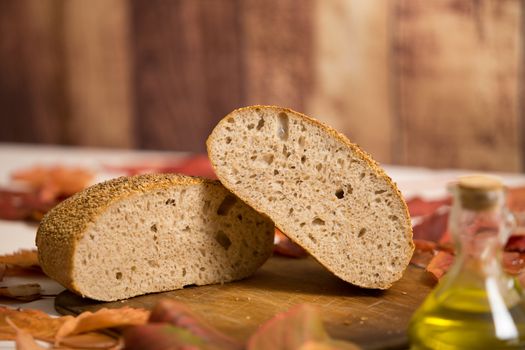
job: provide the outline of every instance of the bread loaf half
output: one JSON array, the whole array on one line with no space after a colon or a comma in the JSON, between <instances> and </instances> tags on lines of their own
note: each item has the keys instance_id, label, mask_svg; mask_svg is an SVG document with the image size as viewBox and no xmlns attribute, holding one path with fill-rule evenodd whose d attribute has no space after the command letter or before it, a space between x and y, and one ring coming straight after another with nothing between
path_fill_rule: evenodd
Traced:
<instances>
[{"instance_id":1,"label":"bread loaf half","mask_svg":"<svg viewBox=\"0 0 525 350\"><path fill-rule=\"evenodd\" d=\"M232 281L247 277L266 261L272 252L274 229L273 223L265 216L258 213L229 192L219 182L177 175L143 175L115 179L95 185L69 198L50 211L43 219L38 229L36 240L40 262L44 272L71 290L83 296L102 301L111 301L148 293L177 289L193 284L200 285Z\"/></svg>"},{"instance_id":2,"label":"bread loaf half","mask_svg":"<svg viewBox=\"0 0 525 350\"><path fill-rule=\"evenodd\" d=\"M406 205L396 186L374 160L343 135L316 120L288 109L266 106L254 106L236 110L225 117L214 129L207 142L208 153L215 171L223 184L245 202L257 210L268 215L285 234L308 251L329 270L344 280L361 287L384 289L400 278L408 264L414 249L410 219Z\"/></svg>"}]
</instances>

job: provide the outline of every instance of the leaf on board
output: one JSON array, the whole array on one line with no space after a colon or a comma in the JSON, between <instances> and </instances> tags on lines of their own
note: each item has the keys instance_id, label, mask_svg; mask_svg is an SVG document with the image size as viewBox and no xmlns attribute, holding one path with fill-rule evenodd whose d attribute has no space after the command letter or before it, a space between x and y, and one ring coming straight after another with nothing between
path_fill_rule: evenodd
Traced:
<instances>
[{"instance_id":1,"label":"leaf on board","mask_svg":"<svg viewBox=\"0 0 525 350\"><path fill-rule=\"evenodd\" d=\"M150 314L150 312L144 309L133 308L129 307L121 307L123 308L111 309L103 308L93 313L88 311L82 313L76 317L69 319L61 325L56 334L55 344L59 344L66 337L71 335L80 334L97 330L127 326L141 325L146 323Z\"/></svg>"},{"instance_id":2,"label":"leaf on board","mask_svg":"<svg viewBox=\"0 0 525 350\"><path fill-rule=\"evenodd\" d=\"M0 298L7 298L27 302L35 300L41 298L41 286L36 283L31 283L29 284L24 284L9 286L0 287Z\"/></svg>"},{"instance_id":3,"label":"leaf on board","mask_svg":"<svg viewBox=\"0 0 525 350\"><path fill-rule=\"evenodd\" d=\"M34 338L50 342L54 341L56 333L62 324L67 320L73 318L72 316L65 316L56 318L52 317L40 310L28 309L20 309L20 310L4 307L0 307L0 340L14 340L16 337L16 333L13 327L8 323L7 318L17 327L31 334Z\"/></svg>"},{"instance_id":4,"label":"leaf on board","mask_svg":"<svg viewBox=\"0 0 525 350\"><path fill-rule=\"evenodd\" d=\"M264 350L268 349L283 350L289 350L302 349L306 350L321 349L331 349L329 350L342 349L355 350L360 348L350 342L338 341L332 340L324 328L323 323L319 312L314 306L306 304L300 304L285 312L278 314L261 326L256 333L251 336L247 345L247 350Z\"/></svg>"},{"instance_id":5,"label":"leaf on board","mask_svg":"<svg viewBox=\"0 0 525 350\"><path fill-rule=\"evenodd\" d=\"M16 335L15 337L16 347L17 350L43 350L46 349L38 345L31 334L18 327L7 317L5 322L14 329Z\"/></svg>"},{"instance_id":6,"label":"leaf on board","mask_svg":"<svg viewBox=\"0 0 525 350\"><path fill-rule=\"evenodd\" d=\"M242 345L235 340L229 337L212 327L202 320L184 304L170 299L161 299L156 305L152 311L149 321L154 323L163 322L168 323L179 328L185 329L195 336L199 337L201 339L207 344L213 344L219 348L232 349L243 349Z\"/></svg>"}]
</instances>

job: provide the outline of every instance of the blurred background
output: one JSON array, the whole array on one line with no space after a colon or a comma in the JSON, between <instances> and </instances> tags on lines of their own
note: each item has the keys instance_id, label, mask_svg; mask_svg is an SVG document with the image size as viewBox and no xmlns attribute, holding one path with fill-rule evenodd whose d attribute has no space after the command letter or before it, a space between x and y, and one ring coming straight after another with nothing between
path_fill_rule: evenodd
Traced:
<instances>
[{"instance_id":1,"label":"blurred background","mask_svg":"<svg viewBox=\"0 0 525 350\"><path fill-rule=\"evenodd\" d=\"M205 151L204 142L216 122L233 109L250 104L269 104L289 107L322 120L337 128L383 163L393 164L522 172L525 168L525 0L129 0L0 0L0 142L17 142L201 152Z\"/></svg>"}]
</instances>

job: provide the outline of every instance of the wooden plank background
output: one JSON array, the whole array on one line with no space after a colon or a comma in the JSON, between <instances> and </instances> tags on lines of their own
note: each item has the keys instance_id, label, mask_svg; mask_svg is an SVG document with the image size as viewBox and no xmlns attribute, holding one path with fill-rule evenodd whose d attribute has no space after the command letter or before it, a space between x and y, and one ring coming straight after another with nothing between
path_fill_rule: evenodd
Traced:
<instances>
[{"instance_id":1,"label":"wooden plank background","mask_svg":"<svg viewBox=\"0 0 525 350\"><path fill-rule=\"evenodd\" d=\"M0 5L0 142L26 142L203 152L205 139L217 121L231 109L250 104L276 104L290 107L323 120L340 130L383 163L522 172L525 168L525 15L525 0L302 0L200 0L113 0L72 1L3 0Z\"/></svg>"}]
</instances>

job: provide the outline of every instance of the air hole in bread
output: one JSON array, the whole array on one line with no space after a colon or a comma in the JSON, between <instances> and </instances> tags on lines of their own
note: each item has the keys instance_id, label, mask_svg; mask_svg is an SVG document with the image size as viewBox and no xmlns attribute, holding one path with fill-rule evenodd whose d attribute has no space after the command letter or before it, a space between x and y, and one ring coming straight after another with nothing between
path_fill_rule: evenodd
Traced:
<instances>
[{"instance_id":1,"label":"air hole in bread","mask_svg":"<svg viewBox=\"0 0 525 350\"><path fill-rule=\"evenodd\" d=\"M151 231L153 232L157 232L158 230L156 224L153 224L150 228Z\"/></svg>"},{"instance_id":2,"label":"air hole in bread","mask_svg":"<svg viewBox=\"0 0 525 350\"><path fill-rule=\"evenodd\" d=\"M157 235L154 235L153 238L154 241L157 241L158 237Z\"/></svg>"},{"instance_id":3,"label":"air hole in bread","mask_svg":"<svg viewBox=\"0 0 525 350\"><path fill-rule=\"evenodd\" d=\"M303 222L301 224L300 222L300 227L303 227L307 224Z\"/></svg>"},{"instance_id":4,"label":"air hole in bread","mask_svg":"<svg viewBox=\"0 0 525 350\"><path fill-rule=\"evenodd\" d=\"M190 230L190 226L187 226L181 231L185 232L189 232Z\"/></svg>"},{"instance_id":5,"label":"air hole in bread","mask_svg":"<svg viewBox=\"0 0 525 350\"><path fill-rule=\"evenodd\" d=\"M279 171L275 169L273 172L274 175L278 175L279 173Z\"/></svg>"},{"instance_id":6,"label":"air hole in bread","mask_svg":"<svg viewBox=\"0 0 525 350\"><path fill-rule=\"evenodd\" d=\"M289 119L287 114L283 112L282 112L278 114L278 125L277 134L280 139L285 141L288 140L289 132Z\"/></svg>"},{"instance_id":7,"label":"air hole in bread","mask_svg":"<svg viewBox=\"0 0 525 350\"><path fill-rule=\"evenodd\" d=\"M376 196L375 201L376 203L380 203L381 202L381 198L377 197Z\"/></svg>"},{"instance_id":8,"label":"air hole in bread","mask_svg":"<svg viewBox=\"0 0 525 350\"><path fill-rule=\"evenodd\" d=\"M123 275L122 274L121 272L117 272L115 276L116 279L119 280L121 279Z\"/></svg>"},{"instance_id":9,"label":"air hole in bread","mask_svg":"<svg viewBox=\"0 0 525 350\"><path fill-rule=\"evenodd\" d=\"M360 175L360 179L362 179L367 175L365 173L361 173Z\"/></svg>"},{"instance_id":10,"label":"air hole in bread","mask_svg":"<svg viewBox=\"0 0 525 350\"><path fill-rule=\"evenodd\" d=\"M187 273L186 268L183 268L182 271L182 276L184 277L186 274Z\"/></svg>"},{"instance_id":11,"label":"air hole in bread","mask_svg":"<svg viewBox=\"0 0 525 350\"><path fill-rule=\"evenodd\" d=\"M228 136L225 140L226 144L230 144L232 140L232 138Z\"/></svg>"},{"instance_id":12,"label":"air hole in bread","mask_svg":"<svg viewBox=\"0 0 525 350\"><path fill-rule=\"evenodd\" d=\"M165 203L166 205L170 205L175 206L176 204L175 205L175 200L173 199L167 199Z\"/></svg>"},{"instance_id":13,"label":"air hole in bread","mask_svg":"<svg viewBox=\"0 0 525 350\"><path fill-rule=\"evenodd\" d=\"M217 210L217 215L222 216L223 216L227 215L236 202L236 198L231 195L227 195L223 200L219 206Z\"/></svg>"},{"instance_id":14,"label":"air hole in bread","mask_svg":"<svg viewBox=\"0 0 525 350\"><path fill-rule=\"evenodd\" d=\"M254 155L250 157L251 160L255 160L258 158L256 157L258 156Z\"/></svg>"},{"instance_id":15,"label":"air hole in bread","mask_svg":"<svg viewBox=\"0 0 525 350\"><path fill-rule=\"evenodd\" d=\"M313 225L316 226L320 226L325 225L325 221L320 218L315 218L312 222Z\"/></svg>"},{"instance_id":16,"label":"air hole in bread","mask_svg":"<svg viewBox=\"0 0 525 350\"><path fill-rule=\"evenodd\" d=\"M286 145L283 146L283 152L282 150L283 155L287 158L289 158L291 154L291 152L288 152L288 149Z\"/></svg>"},{"instance_id":17,"label":"air hole in bread","mask_svg":"<svg viewBox=\"0 0 525 350\"><path fill-rule=\"evenodd\" d=\"M200 267L199 271L200 269L200 271L204 271L207 269L204 267Z\"/></svg>"},{"instance_id":18,"label":"air hole in bread","mask_svg":"<svg viewBox=\"0 0 525 350\"><path fill-rule=\"evenodd\" d=\"M82 265L87 265L87 263L86 259L83 259L82 261Z\"/></svg>"},{"instance_id":19,"label":"air hole in bread","mask_svg":"<svg viewBox=\"0 0 525 350\"><path fill-rule=\"evenodd\" d=\"M262 157L265 162L269 165L273 163L274 159L274 155L272 154L265 154L267 155L263 155L263 157Z\"/></svg>"},{"instance_id":20,"label":"air hole in bread","mask_svg":"<svg viewBox=\"0 0 525 350\"><path fill-rule=\"evenodd\" d=\"M310 233L309 232L308 237L313 243L317 243L317 239Z\"/></svg>"},{"instance_id":21,"label":"air hole in bread","mask_svg":"<svg viewBox=\"0 0 525 350\"><path fill-rule=\"evenodd\" d=\"M294 208L290 208L289 211L289 215L290 215L294 212Z\"/></svg>"},{"instance_id":22,"label":"air hole in bread","mask_svg":"<svg viewBox=\"0 0 525 350\"><path fill-rule=\"evenodd\" d=\"M307 157L303 155L301 158L301 163L305 164L303 163L305 163L307 158L305 158Z\"/></svg>"},{"instance_id":23,"label":"air hole in bread","mask_svg":"<svg viewBox=\"0 0 525 350\"><path fill-rule=\"evenodd\" d=\"M364 237L363 236L366 232L366 228L361 228L358 234L358 238Z\"/></svg>"},{"instance_id":24,"label":"air hole in bread","mask_svg":"<svg viewBox=\"0 0 525 350\"><path fill-rule=\"evenodd\" d=\"M387 191L385 190L377 190L373 193L376 194L381 194Z\"/></svg>"},{"instance_id":25,"label":"air hole in bread","mask_svg":"<svg viewBox=\"0 0 525 350\"><path fill-rule=\"evenodd\" d=\"M261 117L258 122L256 129L256 130L260 131L258 130L261 130L265 123L263 118Z\"/></svg>"},{"instance_id":26,"label":"air hole in bread","mask_svg":"<svg viewBox=\"0 0 525 350\"><path fill-rule=\"evenodd\" d=\"M344 197L344 190L342 189L338 189L337 191L336 189L335 196L339 199L345 198Z\"/></svg>"},{"instance_id":27,"label":"air hole in bread","mask_svg":"<svg viewBox=\"0 0 525 350\"><path fill-rule=\"evenodd\" d=\"M344 165L344 160L340 158L338 160L337 158L337 162L342 168Z\"/></svg>"},{"instance_id":28,"label":"air hole in bread","mask_svg":"<svg viewBox=\"0 0 525 350\"><path fill-rule=\"evenodd\" d=\"M219 230L215 236L215 240L226 250L228 250L231 245L231 241L227 235L221 230Z\"/></svg>"},{"instance_id":29,"label":"air hole in bread","mask_svg":"<svg viewBox=\"0 0 525 350\"><path fill-rule=\"evenodd\" d=\"M93 239L95 238L93 234L90 234L89 236L91 240L95 240Z\"/></svg>"},{"instance_id":30,"label":"air hole in bread","mask_svg":"<svg viewBox=\"0 0 525 350\"><path fill-rule=\"evenodd\" d=\"M298 142L298 144L302 147L304 147L305 143L305 139L304 136L300 136L302 137L299 137Z\"/></svg>"},{"instance_id":31,"label":"air hole in bread","mask_svg":"<svg viewBox=\"0 0 525 350\"><path fill-rule=\"evenodd\" d=\"M398 217L394 215L389 215L388 218L393 221L397 221L398 219Z\"/></svg>"},{"instance_id":32,"label":"air hole in bread","mask_svg":"<svg viewBox=\"0 0 525 350\"><path fill-rule=\"evenodd\" d=\"M317 171L321 171L322 169L322 164L320 163L315 166L315 167Z\"/></svg>"},{"instance_id":33,"label":"air hole in bread","mask_svg":"<svg viewBox=\"0 0 525 350\"><path fill-rule=\"evenodd\" d=\"M252 123L251 123L247 125L247 128L250 130L254 128L256 126Z\"/></svg>"},{"instance_id":34,"label":"air hole in bread","mask_svg":"<svg viewBox=\"0 0 525 350\"><path fill-rule=\"evenodd\" d=\"M136 266L131 266L131 270L132 272L136 272L137 269Z\"/></svg>"},{"instance_id":35,"label":"air hole in bread","mask_svg":"<svg viewBox=\"0 0 525 350\"><path fill-rule=\"evenodd\" d=\"M232 118L228 118L227 121L229 123L234 123L234 119Z\"/></svg>"},{"instance_id":36,"label":"air hole in bread","mask_svg":"<svg viewBox=\"0 0 525 350\"><path fill-rule=\"evenodd\" d=\"M148 260L147 262L150 267L155 267L155 268L160 266L158 262L154 260Z\"/></svg>"},{"instance_id":37,"label":"air hole in bread","mask_svg":"<svg viewBox=\"0 0 525 350\"><path fill-rule=\"evenodd\" d=\"M203 210L204 214L207 214L210 208L210 203L211 205L210 201L206 200L205 202L204 200Z\"/></svg>"}]
</instances>

